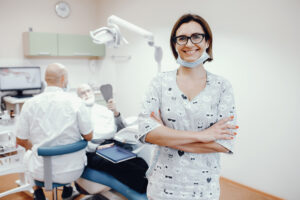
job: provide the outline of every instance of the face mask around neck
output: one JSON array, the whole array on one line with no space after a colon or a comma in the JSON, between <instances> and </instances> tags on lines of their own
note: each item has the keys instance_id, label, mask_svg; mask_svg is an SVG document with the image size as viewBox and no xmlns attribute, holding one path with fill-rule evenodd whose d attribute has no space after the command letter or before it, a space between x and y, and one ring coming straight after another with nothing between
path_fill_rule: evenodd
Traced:
<instances>
[{"instance_id":1,"label":"face mask around neck","mask_svg":"<svg viewBox=\"0 0 300 200\"><path fill-rule=\"evenodd\" d=\"M185 67L192 68L193 68L199 65L199 64L203 64L205 60L206 61L209 57L209 56L205 50L204 52L200 58L193 62L189 62L185 61L182 59L181 58L179 54L178 53L177 63Z\"/></svg>"}]
</instances>

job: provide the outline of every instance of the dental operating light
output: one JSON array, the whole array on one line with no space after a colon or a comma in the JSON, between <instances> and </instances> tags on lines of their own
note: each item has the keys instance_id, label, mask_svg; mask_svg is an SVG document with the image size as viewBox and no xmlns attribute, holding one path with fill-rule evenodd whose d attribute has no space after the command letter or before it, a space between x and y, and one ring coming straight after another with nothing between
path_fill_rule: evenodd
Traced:
<instances>
[{"instance_id":1,"label":"dental operating light","mask_svg":"<svg viewBox=\"0 0 300 200\"><path fill-rule=\"evenodd\" d=\"M128 44L128 42L121 34L119 27L125 28L140 35L145 39L147 40L148 44L149 45L153 47L154 47L155 51L154 57L158 65L158 72L160 72L162 56L162 48L159 46L155 46L154 43L154 37L153 33L150 32L131 23L127 21L116 16L112 15L113 16L108 17L107 21L108 27L102 27L93 31L90 31L90 35L92 38L94 43L99 44L105 44L109 47L112 47L117 48L123 44Z\"/></svg>"}]
</instances>

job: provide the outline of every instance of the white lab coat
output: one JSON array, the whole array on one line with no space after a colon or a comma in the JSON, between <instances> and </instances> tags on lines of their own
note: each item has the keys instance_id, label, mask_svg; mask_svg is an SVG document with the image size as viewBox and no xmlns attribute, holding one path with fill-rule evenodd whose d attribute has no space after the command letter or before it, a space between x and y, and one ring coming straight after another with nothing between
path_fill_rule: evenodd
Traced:
<instances>
[{"instance_id":1,"label":"white lab coat","mask_svg":"<svg viewBox=\"0 0 300 200\"><path fill-rule=\"evenodd\" d=\"M43 181L43 158L37 155L36 150L39 146L53 146L69 144L82 140L81 134L84 135L88 134L93 130L90 118L90 113L81 99L71 94L64 92L61 88L55 87L47 87L43 93L32 98L25 103L16 124L15 131L16 137L23 139L28 139L33 145L32 152L28 151L24 159L28 169L33 179ZM64 155L56 156L52 159L53 181L60 183L69 183L80 177L86 163L85 149L74 153Z\"/></svg>"}]
</instances>

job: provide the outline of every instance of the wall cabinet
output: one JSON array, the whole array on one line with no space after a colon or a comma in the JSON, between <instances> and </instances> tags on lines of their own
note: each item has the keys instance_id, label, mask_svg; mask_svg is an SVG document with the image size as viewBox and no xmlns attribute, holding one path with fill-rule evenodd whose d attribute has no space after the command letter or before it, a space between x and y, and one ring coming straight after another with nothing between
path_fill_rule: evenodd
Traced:
<instances>
[{"instance_id":1,"label":"wall cabinet","mask_svg":"<svg viewBox=\"0 0 300 200\"><path fill-rule=\"evenodd\" d=\"M27 33L23 33L23 37L24 51L25 56L56 56L58 55L57 48L57 42L58 44L57 38L57 34L49 33L25 32Z\"/></svg>"},{"instance_id":2,"label":"wall cabinet","mask_svg":"<svg viewBox=\"0 0 300 200\"><path fill-rule=\"evenodd\" d=\"M101 57L105 56L105 45L99 45L93 43L91 38L87 35L61 34L57 33L51 33L29 32L23 33L24 55L28 57L45 56L51 56L74 57Z\"/></svg>"}]
</instances>

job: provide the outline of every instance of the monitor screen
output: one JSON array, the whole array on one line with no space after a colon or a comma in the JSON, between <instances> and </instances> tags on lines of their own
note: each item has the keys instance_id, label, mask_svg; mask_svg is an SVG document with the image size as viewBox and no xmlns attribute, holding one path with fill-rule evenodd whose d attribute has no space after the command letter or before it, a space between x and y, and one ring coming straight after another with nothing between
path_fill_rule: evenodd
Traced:
<instances>
[{"instance_id":1,"label":"monitor screen","mask_svg":"<svg viewBox=\"0 0 300 200\"><path fill-rule=\"evenodd\" d=\"M0 67L0 90L3 91L18 91L34 89L41 89L42 85L41 80L41 74L40 67Z\"/></svg>"}]
</instances>

